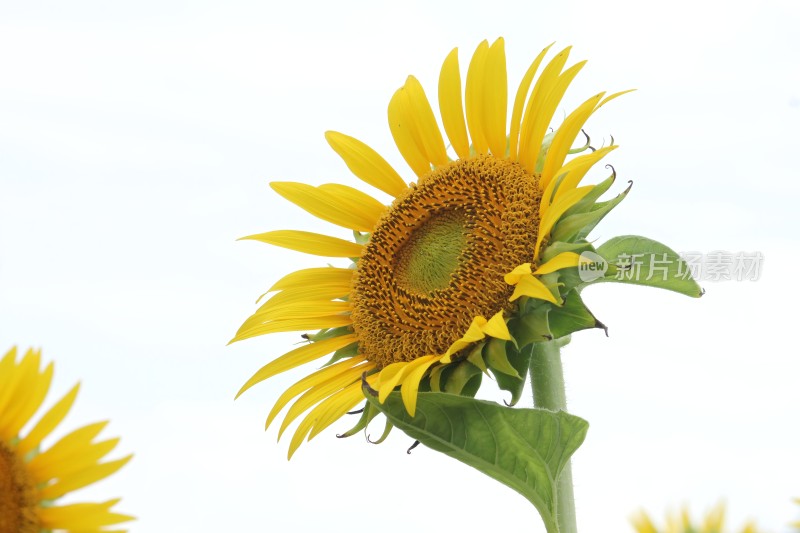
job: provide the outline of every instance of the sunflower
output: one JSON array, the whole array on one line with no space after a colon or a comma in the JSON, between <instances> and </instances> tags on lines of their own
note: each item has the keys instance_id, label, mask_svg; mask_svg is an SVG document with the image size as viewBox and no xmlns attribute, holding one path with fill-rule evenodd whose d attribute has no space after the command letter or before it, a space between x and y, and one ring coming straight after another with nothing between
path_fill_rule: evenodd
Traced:
<instances>
[{"instance_id":1,"label":"sunflower","mask_svg":"<svg viewBox=\"0 0 800 533\"><path fill-rule=\"evenodd\" d=\"M502 38L490 45L486 40L478 46L468 66L463 94L457 48L443 62L438 85L438 102L448 147L420 82L410 75L388 105L389 128L397 147L417 178L410 184L373 149L353 137L329 130L325 139L357 178L394 198L388 207L363 191L341 184L270 183L278 194L318 218L353 231L353 241L305 231L279 230L243 237L318 256L351 259L349 266L313 268L292 272L273 285L266 294L275 293L244 322L231 342L277 332L304 331L307 343L271 361L252 376L238 393L272 376L333 353L329 363L294 384L280 396L267 419L267 427L293 399L278 434L305 412L290 444L289 458L303 441L314 436L363 401L362 380L377 392L381 402L398 387L409 415L414 416L419 389L474 395L482 375L492 370L499 384L518 373L507 356L525 344L513 332L521 311L540 305L556 308L564 304L561 271L577 271L585 235L558 225L568 214L597 219L594 202L614 180L605 180L603 187L580 184L589 169L617 146L589 150L589 138L581 148L573 148L586 120L603 105L621 94L596 94L577 107L554 132L547 131L565 91L586 61L565 68L571 48L564 49L541 68L549 46L536 57L520 82L508 122L508 93L504 42ZM363 428L376 414L368 405L355 429ZM574 227L588 233L586 222Z\"/></svg>"},{"instance_id":2,"label":"sunflower","mask_svg":"<svg viewBox=\"0 0 800 533\"><path fill-rule=\"evenodd\" d=\"M698 525L694 525L688 511L685 507L679 514L668 514L665 528L660 530L653 523L646 513L642 512L633 518L632 522L635 530L640 533L722 533L725 520L725 505L721 503L708 512L702 523ZM758 531L753 523L749 523L741 529L741 533L758 533Z\"/></svg>"},{"instance_id":3,"label":"sunflower","mask_svg":"<svg viewBox=\"0 0 800 533\"><path fill-rule=\"evenodd\" d=\"M100 463L101 459L114 449L120 439L92 442L108 422L91 424L70 433L44 451L40 445L67 415L78 393L79 385L75 386L31 427L25 433L21 432L41 406L49 389L53 373L53 363L40 370L41 356L39 351L29 349L18 362L16 349L12 348L0 361L0 533L38 533L52 530L83 533L110 531L105 527L134 519L111 510L119 498L101 503L82 503L58 505L54 502L65 495L113 474L128 462L131 457Z\"/></svg>"}]
</instances>

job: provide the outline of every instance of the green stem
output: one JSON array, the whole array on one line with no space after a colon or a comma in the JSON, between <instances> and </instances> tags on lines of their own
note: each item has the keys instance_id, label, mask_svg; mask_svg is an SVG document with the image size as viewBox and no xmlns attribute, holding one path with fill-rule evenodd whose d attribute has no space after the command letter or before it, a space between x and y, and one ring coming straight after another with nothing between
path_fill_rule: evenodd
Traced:
<instances>
[{"instance_id":1,"label":"green stem","mask_svg":"<svg viewBox=\"0 0 800 533\"><path fill-rule=\"evenodd\" d=\"M531 361L529 369L535 407L553 411L566 410L566 398L563 371L558 341L533 343ZM571 465L568 461L557 480L556 503L556 519L559 533L577 533L576 517L574 499Z\"/></svg>"}]
</instances>

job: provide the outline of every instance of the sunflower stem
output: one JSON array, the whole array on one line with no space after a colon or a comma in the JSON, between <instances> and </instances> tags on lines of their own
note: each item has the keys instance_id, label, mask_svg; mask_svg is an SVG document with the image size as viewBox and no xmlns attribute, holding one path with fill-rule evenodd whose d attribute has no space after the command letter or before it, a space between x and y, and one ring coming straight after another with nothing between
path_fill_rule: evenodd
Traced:
<instances>
[{"instance_id":1,"label":"sunflower stem","mask_svg":"<svg viewBox=\"0 0 800 533\"><path fill-rule=\"evenodd\" d=\"M533 343L529 370L535 407L553 411L566 410L566 400L563 370L560 354L560 348L564 343L553 341ZM558 526L558 533L577 533L577 528L572 477L571 462L566 463L557 481L556 498L556 519Z\"/></svg>"}]
</instances>

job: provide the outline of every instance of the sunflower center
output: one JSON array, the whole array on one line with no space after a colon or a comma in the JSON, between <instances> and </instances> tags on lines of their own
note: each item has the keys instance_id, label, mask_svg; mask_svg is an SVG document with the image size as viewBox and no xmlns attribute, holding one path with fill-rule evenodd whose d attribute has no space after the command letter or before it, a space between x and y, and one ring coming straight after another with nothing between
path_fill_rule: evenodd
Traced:
<instances>
[{"instance_id":1,"label":"sunflower center","mask_svg":"<svg viewBox=\"0 0 800 533\"><path fill-rule=\"evenodd\" d=\"M467 241L466 216L461 210L440 212L410 234L408 242L398 250L395 275L398 284L408 290L420 293L430 293L448 286L457 267Z\"/></svg>"},{"instance_id":2,"label":"sunflower center","mask_svg":"<svg viewBox=\"0 0 800 533\"><path fill-rule=\"evenodd\" d=\"M475 316L489 317L502 310L510 311L514 305L507 301L513 290L503 279L504 274L532 259L539 223L540 190L537 178L529 174L516 162L482 156L453 162L431 172L397 198L373 232L358 263L351 294L353 327L358 335L360 352L380 367L399 361L409 361L425 355L444 353L450 345L464 334Z\"/></svg>"},{"instance_id":3,"label":"sunflower center","mask_svg":"<svg viewBox=\"0 0 800 533\"><path fill-rule=\"evenodd\" d=\"M27 474L24 463L17 456L11 448L0 442L0 533L36 533L40 531L38 515L38 503L35 490Z\"/></svg>"}]
</instances>

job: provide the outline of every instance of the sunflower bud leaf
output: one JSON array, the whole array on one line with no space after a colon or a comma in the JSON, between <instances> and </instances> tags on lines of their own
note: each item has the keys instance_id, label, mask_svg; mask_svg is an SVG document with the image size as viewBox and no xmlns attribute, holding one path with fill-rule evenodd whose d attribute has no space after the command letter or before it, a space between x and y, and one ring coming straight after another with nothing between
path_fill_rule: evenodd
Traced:
<instances>
[{"instance_id":1,"label":"sunflower bud leaf","mask_svg":"<svg viewBox=\"0 0 800 533\"><path fill-rule=\"evenodd\" d=\"M588 421L562 411L554 412L548 410L511 408L501 406L496 403L443 393L419 393L414 417L408 415L400 394L393 391L382 404L371 395L366 395L369 402L383 412L389 422L426 446L456 459L480 471L520 493L538 509L548 532L558 532L556 518L558 477L572 455L582 443L588 429Z\"/></svg>"}]
</instances>

